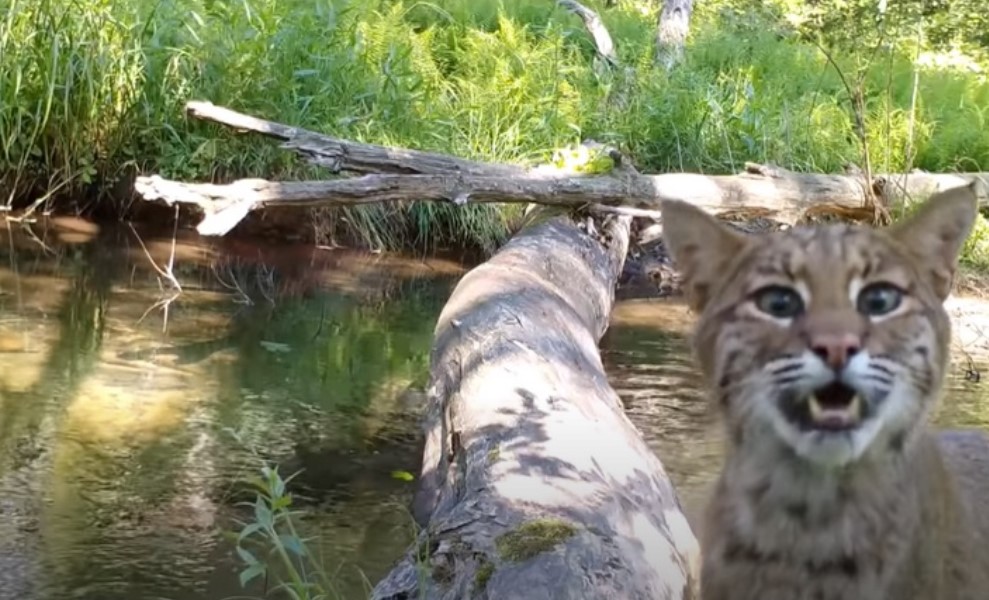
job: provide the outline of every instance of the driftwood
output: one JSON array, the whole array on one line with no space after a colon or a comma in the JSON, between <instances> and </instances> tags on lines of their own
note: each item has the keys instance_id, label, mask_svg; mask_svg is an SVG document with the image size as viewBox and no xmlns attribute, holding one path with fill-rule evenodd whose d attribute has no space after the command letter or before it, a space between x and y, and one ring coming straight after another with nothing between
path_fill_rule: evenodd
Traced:
<instances>
[{"instance_id":1,"label":"driftwood","mask_svg":"<svg viewBox=\"0 0 989 600\"><path fill-rule=\"evenodd\" d=\"M607 328L615 289L629 246L631 215L608 216L581 229L569 218L536 211L528 225L488 261L463 276L438 319L432 353L423 470L412 511L422 530L414 547L373 590L375 600L496 598L508 600L530 598L609 598L683 600L696 594L699 549L664 467L630 422L615 391L609 386L597 345ZM414 181L444 200L462 202L533 193L516 181L537 182L537 193L565 204L573 198L566 182L537 171L512 176L416 175ZM639 174L612 152L617 167L610 177L595 178L590 185L633 181ZM600 55L615 67L613 48L603 25L594 37ZM576 2L559 2L580 15L592 32L599 19ZM628 207L595 207L620 213Z\"/></svg>"},{"instance_id":2,"label":"driftwood","mask_svg":"<svg viewBox=\"0 0 989 600\"><path fill-rule=\"evenodd\" d=\"M860 174L805 174L765 165L747 164L744 172L736 175L707 175L686 173L585 175L466 160L443 154L380 146L344 140L257 118L203 102L190 102L186 109L193 116L283 140L283 147L299 153L312 162L337 172L366 174L360 177L316 181L276 182L250 178L227 184L183 183L154 176L137 178L134 190L146 200L196 205L206 216L197 229L203 235L224 235L251 211L274 205L316 207L390 201L434 200L456 202L520 202L581 208L593 205L620 205L655 211L663 200L674 199L690 202L716 214L735 218L768 217L791 224L817 212L864 218L873 215L872 208L864 208L865 182ZM989 189L989 173L936 174L917 171L905 174L878 175L868 185L886 207L908 198L924 198L939 190L966 183L975 177L983 181L981 201L986 202Z\"/></svg>"},{"instance_id":3,"label":"driftwood","mask_svg":"<svg viewBox=\"0 0 989 600\"><path fill-rule=\"evenodd\" d=\"M605 210L619 205L640 211L656 211L663 200L684 200L716 214L737 218L764 217L791 224L816 213L868 219L875 215L875 200L885 209L904 199L923 198L940 190L980 178L983 203L989 190L989 173L939 174L916 172L869 177L859 173L833 174L801 174L771 166L747 163L744 172L734 175L710 175L683 173L644 175L622 168L605 175L590 176L545 169L474 161L434 152L389 147L350 141L250 116L206 102L192 101L185 106L189 116L222 124L242 132L254 132L283 141L282 146L335 173L356 174L364 177L323 181L282 182L247 179L224 185L170 181L156 176L137 178L134 190L146 200L195 205L206 214L197 229L203 235L224 235L250 212L271 205L312 207L350 205L391 201L516 202ZM693 6L692 0L664 0L657 31L658 54L683 45ZM557 0L557 5L582 18L600 58L611 67L619 67L612 38L597 13L576 0ZM626 69L626 84L633 85L634 73ZM621 106L621 93L612 100Z\"/></svg>"},{"instance_id":4,"label":"driftwood","mask_svg":"<svg viewBox=\"0 0 989 600\"><path fill-rule=\"evenodd\" d=\"M431 359L430 410L422 476L414 507L415 518L424 526L416 546L373 591L374 599L424 598L571 599L683 599L694 584L697 545L662 465L624 413L620 400L607 381L597 345L608 325L615 283L627 250L629 217L612 218L601 228L607 241L603 244L559 216L523 230L488 261L463 276L438 319Z\"/></svg>"}]
</instances>

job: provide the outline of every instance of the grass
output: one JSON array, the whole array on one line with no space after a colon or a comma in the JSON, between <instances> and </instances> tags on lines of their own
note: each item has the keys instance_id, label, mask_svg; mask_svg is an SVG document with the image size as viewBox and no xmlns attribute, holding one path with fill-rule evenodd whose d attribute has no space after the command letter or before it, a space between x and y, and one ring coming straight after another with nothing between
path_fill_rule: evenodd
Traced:
<instances>
[{"instance_id":1,"label":"grass","mask_svg":"<svg viewBox=\"0 0 989 600\"><path fill-rule=\"evenodd\" d=\"M699 3L685 65L670 74L651 68L654 15L630 0L609 11L594 1L618 45L621 60L640 74L623 110L607 102L619 80L595 68L591 43L579 20L542 0L243 0L223 4L214 0L0 0L0 104L0 180L7 205L57 202L59 207L126 217L132 207L127 183L134 173L159 173L169 178L220 181L249 176L288 180L321 175L269 141L185 119L181 108L189 99L203 99L259 116L352 139L441 151L481 160L523 162L549 160L553 150L589 138L619 146L644 171L732 172L746 161L770 162L801 171L835 172L847 162L863 162L842 82L818 49L792 36L782 36L768 12L733 12L724 1ZM891 52L878 54L864 82L871 163L877 171L915 167L935 171L985 169L989 163L989 88L984 75L951 67L917 69L910 41L900 41ZM459 245L493 249L504 239L519 211L490 205L456 208L429 202L332 211L319 217L322 234L385 249ZM864 57L850 51L836 54L836 61L851 73ZM916 110L913 114L915 73L918 77Z\"/></svg>"}]
</instances>

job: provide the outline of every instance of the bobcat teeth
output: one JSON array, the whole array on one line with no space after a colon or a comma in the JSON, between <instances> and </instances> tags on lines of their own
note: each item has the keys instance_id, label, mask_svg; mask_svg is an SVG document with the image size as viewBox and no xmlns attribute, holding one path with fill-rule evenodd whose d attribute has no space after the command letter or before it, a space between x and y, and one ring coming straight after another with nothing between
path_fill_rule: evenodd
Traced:
<instances>
[{"instance_id":1,"label":"bobcat teeth","mask_svg":"<svg viewBox=\"0 0 989 600\"><path fill-rule=\"evenodd\" d=\"M809 398L808 403L810 415L814 421L818 421L822 420L823 414L823 409L820 405L816 397L812 395Z\"/></svg>"},{"instance_id":2,"label":"bobcat teeth","mask_svg":"<svg viewBox=\"0 0 989 600\"><path fill-rule=\"evenodd\" d=\"M861 413L861 398L856 394L847 406L840 408L827 408L823 407L815 396L811 395L808 402L810 415L813 421L820 422L837 419L846 422L856 422L860 419Z\"/></svg>"},{"instance_id":3,"label":"bobcat teeth","mask_svg":"<svg viewBox=\"0 0 989 600\"><path fill-rule=\"evenodd\" d=\"M847 410L849 414L853 419L858 420L861 415L861 402L859 394L855 394L852 399Z\"/></svg>"}]
</instances>

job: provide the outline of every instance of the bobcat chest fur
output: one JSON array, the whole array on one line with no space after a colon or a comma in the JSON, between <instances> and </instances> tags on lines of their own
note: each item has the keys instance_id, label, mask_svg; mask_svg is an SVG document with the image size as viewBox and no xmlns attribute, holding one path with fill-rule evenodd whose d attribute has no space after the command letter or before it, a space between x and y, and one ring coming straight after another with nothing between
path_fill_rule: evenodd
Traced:
<instances>
[{"instance_id":1,"label":"bobcat chest fur","mask_svg":"<svg viewBox=\"0 0 989 600\"><path fill-rule=\"evenodd\" d=\"M989 517L982 516L981 505L989 498L989 440L978 431L937 437L928 422L941 390L949 355L950 321L942 305L951 288L959 252L978 214L974 187L964 186L936 194L909 218L884 230L838 223L752 236L733 231L689 204L667 201L663 207L666 244L682 274L689 301L699 317L693 339L695 354L727 432L726 460L702 523L702 600L952 600L989 598Z\"/></svg>"}]
</instances>

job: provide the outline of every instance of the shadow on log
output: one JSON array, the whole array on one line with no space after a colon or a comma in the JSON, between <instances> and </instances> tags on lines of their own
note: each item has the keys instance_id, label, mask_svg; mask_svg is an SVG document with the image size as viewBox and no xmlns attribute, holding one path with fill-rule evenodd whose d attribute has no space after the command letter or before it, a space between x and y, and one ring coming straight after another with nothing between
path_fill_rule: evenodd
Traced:
<instances>
[{"instance_id":1,"label":"shadow on log","mask_svg":"<svg viewBox=\"0 0 989 600\"><path fill-rule=\"evenodd\" d=\"M679 600L690 597L696 584L697 544L662 464L626 416L616 392L609 386L597 346L607 327L616 281L628 248L629 216L606 217L602 242L565 218L557 217L525 228L493 257L464 276L441 313L435 330L423 470L413 512L423 529L417 543L372 593L374 599L424 598L437 599L494 598Z\"/></svg>"}]
</instances>

